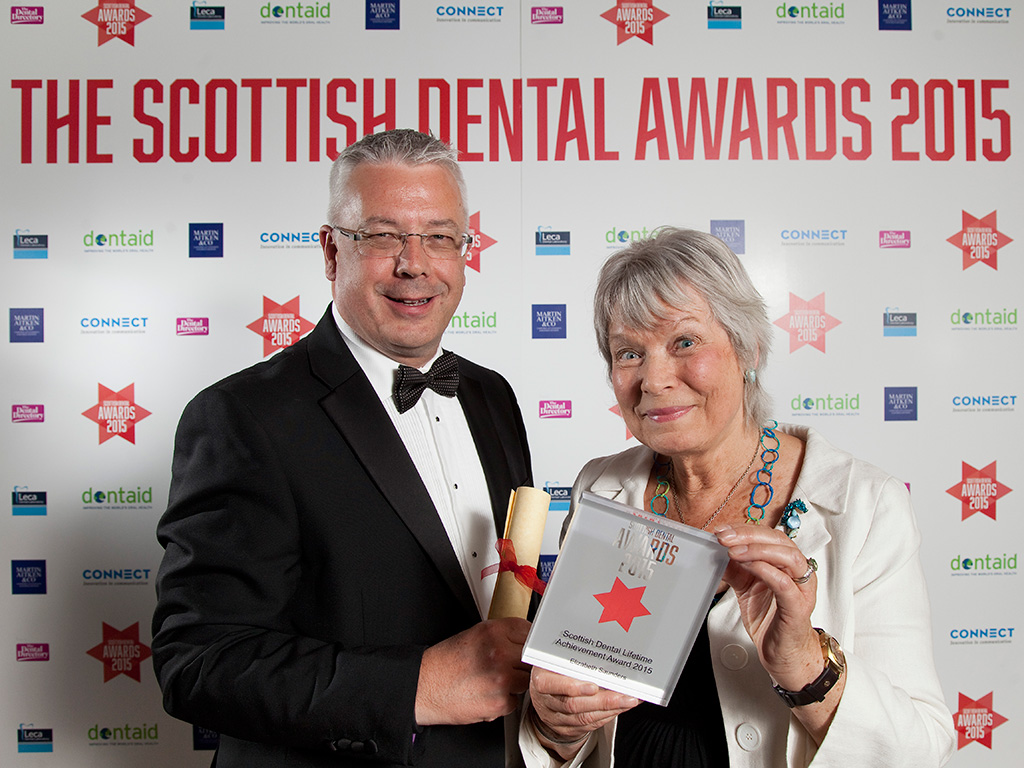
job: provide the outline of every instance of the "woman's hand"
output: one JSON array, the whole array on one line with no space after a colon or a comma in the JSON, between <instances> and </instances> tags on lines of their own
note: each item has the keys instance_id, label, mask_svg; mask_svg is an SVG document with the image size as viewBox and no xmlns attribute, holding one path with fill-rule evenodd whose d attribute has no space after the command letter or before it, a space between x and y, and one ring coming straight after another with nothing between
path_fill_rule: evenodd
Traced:
<instances>
[{"instance_id":1,"label":"woman's hand","mask_svg":"<svg viewBox=\"0 0 1024 768\"><path fill-rule=\"evenodd\" d=\"M619 714L630 709L640 702L636 698L601 688L593 683L580 681L535 666L531 674L530 693L532 726L544 746L564 760L569 760L577 753L590 733L601 728Z\"/></svg>"},{"instance_id":2,"label":"woman's hand","mask_svg":"<svg viewBox=\"0 0 1024 768\"><path fill-rule=\"evenodd\" d=\"M744 626L754 643L763 666L778 685L787 690L798 691L821 676L824 666L819 636L811 624L810 617L816 601L817 577L808 559L784 532L756 524L735 527L725 526L714 530L719 542L727 548L730 561L722 578L736 593ZM794 712L818 743L823 739L845 687L845 673L823 702L795 708Z\"/></svg>"}]
</instances>

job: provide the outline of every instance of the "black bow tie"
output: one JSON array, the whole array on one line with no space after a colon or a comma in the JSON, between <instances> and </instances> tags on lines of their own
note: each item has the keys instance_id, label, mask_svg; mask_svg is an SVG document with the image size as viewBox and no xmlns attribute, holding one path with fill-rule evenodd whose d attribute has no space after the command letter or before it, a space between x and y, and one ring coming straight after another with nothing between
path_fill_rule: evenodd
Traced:
<instances>
[{"instance_id":1,"label":"black bow tie","mask_svg":"<svg viewBox=\"0 0 1024 768\"><path fill-rule=\"evenodd\" d=\"M393 397L399 413L404 413L416 404L424 390L428 387L442 396L451 397L456 395L459 381L458 360L455 354L446 350L433 364L427 373L405 365L400 365L398 371L393 390Z\"/></svg>"}]
</instances>

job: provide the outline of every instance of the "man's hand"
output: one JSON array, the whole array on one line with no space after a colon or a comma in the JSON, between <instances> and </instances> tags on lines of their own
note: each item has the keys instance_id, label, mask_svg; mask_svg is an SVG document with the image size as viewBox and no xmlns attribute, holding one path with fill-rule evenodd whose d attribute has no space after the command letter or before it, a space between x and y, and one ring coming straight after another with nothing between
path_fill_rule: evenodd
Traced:
<instances>
[{"instance_id":1,"label":"man's hand","mask_svg":"<svg viewBox=\"0 0 1024 768\"><path fill-rule=\"evenodd\" d=\"M518 696L529 688L530 667L521 661L522 648L530 627L529 622L518 617L484 621L427 649L422 657L415 706L417 725L466 724L492 720L513 712L518 704Z\"/></svg>"}]
</instances>

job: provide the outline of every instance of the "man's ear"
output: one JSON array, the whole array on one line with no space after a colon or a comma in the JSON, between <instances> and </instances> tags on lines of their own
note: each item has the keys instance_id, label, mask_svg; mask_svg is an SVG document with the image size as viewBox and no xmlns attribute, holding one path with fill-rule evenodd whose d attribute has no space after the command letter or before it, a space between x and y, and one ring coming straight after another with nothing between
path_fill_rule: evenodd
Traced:
<instances>
[{"instance_id":1,"label":"man's ear","mask_svg":"<svg viewBox=\"0 0 1024 768\"><path fill-rule=\"evenodd\" d=\"M333 228L329 225L324 224L319 231L320 243L323 251L324 261L325 277L332 282L336 279L338 250L333 237Z\"/></svg>"}]
</instances>

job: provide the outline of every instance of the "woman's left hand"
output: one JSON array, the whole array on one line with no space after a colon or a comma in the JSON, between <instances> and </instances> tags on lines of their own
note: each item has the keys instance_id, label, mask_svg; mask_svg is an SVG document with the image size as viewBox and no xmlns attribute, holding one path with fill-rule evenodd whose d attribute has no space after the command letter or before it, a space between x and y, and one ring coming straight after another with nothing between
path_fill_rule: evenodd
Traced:
<instances>
[{"instance_id":1,"label":"woman's left hand","mask_svg":"<svg viewBox=\"0 0 1024 768\"><path fill-rule=\"evenodd\" d=\"M730 561L722 578L736 593L743 622L758 651L762 664L776 682L786 690L798 690L812 681L821 673L822 661L819 637L811 625L810 618L816 599L817 577L813 571L805 582L797 583L810 569L809 561L792 540L779 530L760 525L742 525L737 527L725 526L714 530L719 542L728 549Z\"/></svg>"}]
</instances>

